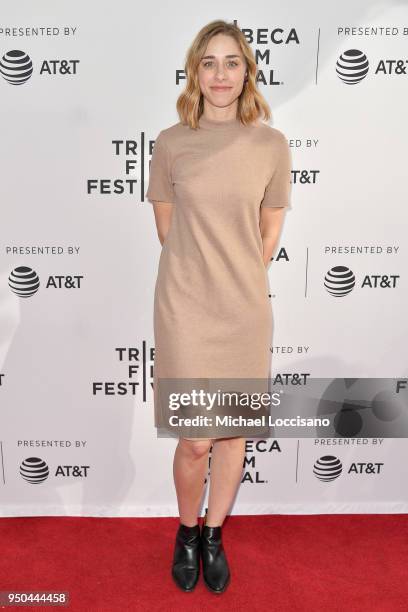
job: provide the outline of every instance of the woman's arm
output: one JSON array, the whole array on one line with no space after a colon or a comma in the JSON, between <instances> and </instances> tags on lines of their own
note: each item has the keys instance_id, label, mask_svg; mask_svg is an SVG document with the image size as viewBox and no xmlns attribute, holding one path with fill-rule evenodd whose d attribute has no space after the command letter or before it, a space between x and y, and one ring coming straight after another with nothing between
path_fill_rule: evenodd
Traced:
<instances>
[{"instance_id":1,"label":"woman's arm","mask_svg":"<svg viewBox=\"0 0 408 612\"><path fill-rule=\"evenodd\" d=\"M279 239L282 227L283 221L287 208L286 206L278 207L271 207L265 206L260 208L260 230L263 246L263 259L266 269L275 252Z\"/></svg>"},{"instance_id":2,"label":"woman's arm","mask_svg":"<svg viewBox=\"0 0 408 612\"><path fill-rule=\"evenodd\" d=\"M156 226L158 237L161 245L163 245L170 227L173 212L174 204L166 202L154 201L153 204Z\"/></svg>"},{"instance_id":3,"label":"woman's arm","mask_svg":"<svg viewBox=\"0 0 408 612\"><path fill-rule=\"evenodd\" d=\"M170 227L173 210L175 203L175 196L173 186L171 171L171 156L168 148L166 144L165 133L162 129L155 141L150 165L149 176L149 185L146 194L147 199L153 204L157 232L161 245L163 245Z\"/></svg>"}]
</instances>

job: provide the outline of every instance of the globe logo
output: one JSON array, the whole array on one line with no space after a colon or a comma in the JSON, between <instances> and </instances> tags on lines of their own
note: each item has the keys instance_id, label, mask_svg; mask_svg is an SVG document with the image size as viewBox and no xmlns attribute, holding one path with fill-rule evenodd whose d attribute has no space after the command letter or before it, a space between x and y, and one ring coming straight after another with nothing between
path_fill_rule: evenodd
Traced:
<instances>
[{"instance_id":1,"label":"globe logo","mask_svg":"<svg viewBox=\"0 0 408 612\"><path fill-rule=\"evenodd\" d=\"M21 463L20 468L20 474L22 478L31 484L38 484L43 482L47 479L49 474L49 470L48 466L45 461L40 458L36 457L31 457L26 459Z\"/></svg>"},{"instance_id":2,"label":"globe logo","mask_svg":"<svg viewBox=\"0 0 408 612\"><path fill-rule=\"evenodd\" d=\"M7 82L13 85L20 85L29 80L33 72L33 65L30 57L24 51L18 50L12 50L5 54L0 61L0 73Z\"/></svg>"},{"instance_id":3,"label":"globe logo","mask_svg":"<svg viewBox=\"0 0 408 612\"><path fill-rule=\"evenodd\" d=\"M353 272L348 268L344 266L335 266L326 273L324 281L324 285L329 294L335 297L343 297L351 292L355 285L355 277Z\"/></svg>"},{"instance_id":4,"label":"globe logo","mask_svg":"<svg viewBox=\"0 0 408 612\"><path fill-rule=\"evenodd\" d=\"M28 267L24 266L19 266L13 270L9 276L8 283L12 291L17 295L24 298L30 297L36 293L40 285L39 277L35 271Z\"/></svg>"},{"instance_id":5,"label":"globe logo","mask_svg":"<svg viewBox=\"0 0 408 612\"><path fill-rule=\"evenodd\" d=\"M336 72L339 78L346 84L350 85L358 83L364 79L368 73L369 63L367 57L363 52L356 49L350 49L341 54L336 63Z\"/></svg>"},{"instance_id":6,"label":"globe logo","mask_svg":"<svg viewBox=\"0 0 408 612\"><path fill-rule=\"evenodd\" d=\"M321 457L315 462L313 469L314 474L320 481L325 482L329 482L334 480L339 477L342 471L342 465L340 460L336 457L329 455Z\"/></svg>"}]
</instances>

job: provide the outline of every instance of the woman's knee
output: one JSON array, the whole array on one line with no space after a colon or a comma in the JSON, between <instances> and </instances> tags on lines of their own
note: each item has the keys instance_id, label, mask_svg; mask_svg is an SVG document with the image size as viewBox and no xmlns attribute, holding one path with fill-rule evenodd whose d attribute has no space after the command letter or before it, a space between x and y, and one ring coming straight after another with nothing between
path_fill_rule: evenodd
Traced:
<instances>
[{"instance_id":1,"label":"woman's knee","mask_svg":"<svg viewBox=\"0 0 408 612\"><path fill-rule=\"evenodd\" d=\"M212 439L196 439L180 438L179 444L182 446L184 452L188 454L192 459L198 459L202 458L207 455L213 443Z\"/></svg>"}]
</instances>

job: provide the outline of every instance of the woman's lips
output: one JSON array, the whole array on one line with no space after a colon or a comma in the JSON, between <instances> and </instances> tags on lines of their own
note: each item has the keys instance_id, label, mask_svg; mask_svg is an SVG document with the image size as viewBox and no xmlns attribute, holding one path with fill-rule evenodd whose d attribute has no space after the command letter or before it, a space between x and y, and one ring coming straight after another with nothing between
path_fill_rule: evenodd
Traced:
<instances>
[{"instance_id":1,"label":"woman's lips","mask_svg":"<svg viewBox=\"0 0 408 612\"><path fill-rule=\"evenodd\" d=\"M231 87L218 86L214 86L210 88L216 91L225 91L229 89L231 89Z\"/></svg>"}]
</instances>

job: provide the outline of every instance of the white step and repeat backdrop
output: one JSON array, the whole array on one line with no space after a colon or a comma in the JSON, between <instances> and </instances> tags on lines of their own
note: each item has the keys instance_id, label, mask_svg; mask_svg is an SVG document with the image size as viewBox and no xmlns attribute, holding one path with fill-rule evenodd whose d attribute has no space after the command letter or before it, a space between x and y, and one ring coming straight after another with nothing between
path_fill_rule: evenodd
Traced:
<instances>
[{"instance_id":1,"label":"white step and repeat backdrop","mask_svg":"<svg viewBox=\"0 0 408 612\"><path fill-rule=\"evenodd\" d=\"M406 170L408 61L408 7L404 1L317 2L241 1L191 5L187 2L139 2L33 3L25 1L4 8L0 23L1 175L1 237L0 487L2 516L37 515L144 516L177 515L177 504L172 482L173 439L158 439L153 425L152 378L154 364L153 299L160 245L156 233L152 206L145 198L153 142L159 131L178 121L174 103L185 84L184 55L197 30L213 19L237 20L257 55L260 89L272 107L273 125L285 133L293 149L292 209L287 215L278 251L269 271L275 325L272 373L295 381L300 376L356 379L406 376L407 220ZM329 438L280 438L248 441L244 475L232 513L292 513L407 512L407 440L400 436L405 424L403 410L370 416L378 421L378 437L364 435L365 428L353 425ZM341 295L332 295L330 279L342 272L353 281ZM333 478L322 476L327 466Z\"/></svg>"}]
</instances>

